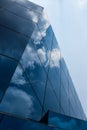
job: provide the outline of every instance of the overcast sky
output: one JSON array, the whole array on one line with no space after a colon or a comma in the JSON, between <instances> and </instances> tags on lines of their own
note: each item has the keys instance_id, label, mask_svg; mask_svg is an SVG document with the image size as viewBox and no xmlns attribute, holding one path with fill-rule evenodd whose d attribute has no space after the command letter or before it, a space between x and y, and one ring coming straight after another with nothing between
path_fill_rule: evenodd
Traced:
<instances>
[{"instance_id":1,"label":"overcast sky","mask_svg":"<svg viewBox=\"0 0 87 130\"><path fill-rule=\"evenodd\" d=\"M65 60L71 76L76 89L86 114L87 116L87 57L86 59L87 53L87 0L30 0L30 1L38 4L44 7L46 11L49 18L51 24L55 33L57 39L59 43L60 49L61 47L62 54Z\"/></svg>"}]
</instances>

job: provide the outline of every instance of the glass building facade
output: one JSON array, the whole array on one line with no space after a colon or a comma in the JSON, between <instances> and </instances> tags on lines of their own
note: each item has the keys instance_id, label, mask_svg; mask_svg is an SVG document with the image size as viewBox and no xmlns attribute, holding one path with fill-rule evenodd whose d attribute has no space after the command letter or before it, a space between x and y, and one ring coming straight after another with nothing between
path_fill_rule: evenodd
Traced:
<instances>
[{"instance_id":1,"label":"glass building facade","mask_svg":"<svg viewBox=\"0 0 87 130\"><path fill-rule=\"evenodd\" d=\"M61 54L59 46L51 26L45 13L43 8L28 1L24 0L1 0L0 3L0 114L0 130L4 129L11 130L19 129L18 130L36 129L35 128L44 130L57 129L59 130L59 128L53 127L49 127L51 121L50 118L50 113L55 113L59 116L57 113L72 117L84 120L86 119L84 112L76 92L64 60ZM48 111L54 111L49 113L48 125L44 125L40 123L41 119L45 116ZM54 123L50 125L55 125Z\"/></svg>"}]
</instances>

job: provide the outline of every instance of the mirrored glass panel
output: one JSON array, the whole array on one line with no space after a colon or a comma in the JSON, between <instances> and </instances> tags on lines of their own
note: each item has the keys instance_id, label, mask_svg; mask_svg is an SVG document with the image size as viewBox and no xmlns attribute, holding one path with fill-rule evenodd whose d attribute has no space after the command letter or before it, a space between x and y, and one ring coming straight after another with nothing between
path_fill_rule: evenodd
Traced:
<instances>
[{"instance_id":1,"label":"mirrored glass panel","mask_svg":"<svg viewBox=\"0 0 87 130\"><path fill-rule=\"evenodd\" d=\"M60 100L60 72L57 71L59 71L56 67L52 67L51 69L50 67L48 74L48 78L50 81L52 85L51 87L52 87L56 94L58 99ZM55 78L54 79L54 77L55 77Z\"/></svg>"},{"instance_id":2,"label":"mirrored glass panel","mask_svg":"<svg viewBox=\"0 0 87 130\"><path fill-rule=\"evenodd\" d=\"M66 76L64 71L62 67L61 69L61 86L62 84L61 92L61 94L63 89L66 93L67 95L68 98L69 96L69 86L68 77Z\"/></svg>"},{"instance_id":3,"label":"mirrored glass panel","mask_svg":"<svg viewBox=\"0 0 87 130\"><path fill-rule=\"evenodd\" d=\"M26 77L25 72L21 69L20 65L18 65L13 76L9 85L9 87L6 92L2 101L0 105L0 111L5 112L12 114L16 116L19 116L25 118L29 118L37 120L40 120L41 117L42 105L41 105L37 95L29 81Z\"/></svg>"},{"instance_id":4,"label":"mirrored glass panel","mask_svg":"<svg viewBox=\"0 0 87 130\"><path fill-rule=\"evenodd\" d=\"M1 54L0 57L0 101L1 101L5 93L7 88L8 88L9 84L15 70L18 63L15 61L7 57L2 56Z\"/></svg>"},{"instance_id":5,"label":"mirrored glass panel","mask_svg":"<svg viewBox=\"0 0 87 130\"><path fill-rule=\"evenodd\" d=\"M28 120L25 120L17 117L9 116L4 114L0 114L0 130L37 130L35 129L40 130L54 130L54 127L50 127L46 125L42 124L41 123Z\"/></svg>"},{"instance_id":6,"label":"mirrored glass panel","mask_svg":"<svg viewBox=\"0 0 87 130\"><path fill-rule=\"evenodd\" d=\"M0 11L0 25L1 25L10 29L27 37L30 37L33 31L34 27L34 25L32 21L30 20L28 20L18 16L19 15L16 15L13 13L7 10L2 10L4 11Z\"/></svg>"},{"instance_id":7,"label":"mirrored glass panel","mask_svg":"<svg viewBox=\"0 0 87 130\"><path fill-rule=\"evenodd\" d=\"M47 83L45 95L44 104L44 110L47 112L49 110L57 112L59 112L59 106L60 108L59 103L59 101L56 94L54 89L52 87L50 82L48 81Z\"/></svg>"},{"instance_id":8,"label":"mirrored glass panel","mask_svg":"<svg viewBox=\"0 0 87 130\"><path fill-rule=\"evenodd\" d=\"M87 128L87 121L85 121L74 118L59 114L53 112L49 112L48 123L48 124L53 125L59 128L61 129L59 130L74 130L72 129L77 130L86 130Z\"/></svg>"},{"instance_id":9,"label":"mirrored glass panel","mask_svg":"<svg viewBox=\"0 0 87 130\"><path fill-rule=\"evenodd\" d=\"M29 39L30 38L27 38L22 35L16 33L6 28L0 26L0 54L3 54L13 58L19 60L26 46Z\"/></svg>"},{"instance_id":10,"label":"mirrored glass panel","mask_svg":"<svg viewBox=\"0 0 87 130\"><path fill-rule=\"evenodd\" d=\"M49 53L50 52L52 48L53 37L54 33L53 34L52 27L50 25L46 28L43 26L45 26L43 22L41 30L39 29L40 32L42 37L41 41L45 47L46 49L46 51L47 49ZM45 22L45 24L46 24L46 23ZM38 26L38 28L39 28L39 27Z\"/></svg>"},{"instance_id":11,"label":"mirrored glass panel","mask_svg":"<svg viewBox=\"0 0 87 130\"><path fill-rule=\"evenodd\" d=\"M29 79L31 83L33 88L37 94L41 102L42 103L43 103L44 93L46 82L47 75L44 69L43 65L45 64L46 56L44 54L44 49L42 48L38 48L36 51L35 48L34 43L32 41L32 39L31 39L28 44L24 52L21 60L20 61L24 69L24 71Z\"/></svg>"},{"instance_id":12,"label":"mirrored glass panel","mask_svg":"<svg viewBox=\"0 0 87 130\"><path fill-rule=\"evenodd\" d=\"M69 103L68 96L62 84L61 86L61 97L60 95L61 107L63 108L63 112L61 109L61 114L69 115L70 114Z\"/></svg>"}]
</instances>

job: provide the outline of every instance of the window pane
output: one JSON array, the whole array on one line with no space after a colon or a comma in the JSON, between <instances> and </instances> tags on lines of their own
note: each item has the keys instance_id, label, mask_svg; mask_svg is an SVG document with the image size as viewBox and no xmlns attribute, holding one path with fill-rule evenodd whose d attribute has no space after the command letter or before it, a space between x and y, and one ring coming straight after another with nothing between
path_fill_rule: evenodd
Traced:
<instances>
[{"instance_id":1,"label":"window pane","mask_svg":"<svg viewBox=\"0 0 87 130\"><path fill-rule=\"evenodd\" d=\"M29 39L28 39L25 37L21 35L7 29L0 26L0 54L3 54L14 58L18 60L19 60L26 46Z\"/></svg>"},{"instance_id":2,"label":"window pane","mask_svg":"<svg viewBox=\"0 0 87 130\"><path fill-rule=\"evenodd\" d=\"M47 75L44 69L43 65L45 61L46 56L44 59L44 56L42 52L44 51L43 48L35 50L34 47L33 41L32 43L30 40L23 54L21 61L20 61L24 69L24 71L27 75L27 76L29 79L33 87L33 88L37 94L41 102L42 103L43 103L44 93L46 81ZM38 54L42 57L42 61L40 61L40 57L39 59Z\"/></svg>"},{"instance_id":3,"label":"window pane","mask_svg":"<svg viewBox=\"0 0 87 130\"><path fill-rule=\"evenodd\" d=\"M8 116L9 115L0 114L0 130L54 130L54 128L52 127L50 127L46 125L42 124L38 122L37 123L33 121L21 119L16 117Z\"/></svg>"},{"instance_id":4,"label":"window pane","mask_svg":"<svg viewBox=\"0 0 87 130\"><path fill-rule=\"evenodd\" d=\"M42 107L39 101L35 92L32 88L32 86L31 86L29 81L28 80L27 78L26 80L26 76L20 67L19 65L16 69L16 70L13 76L8 89L7 90L5 95L0 105L0 111L5 112L18 116L26 118L32 118L30 119L40 120L41 116Z\"/></svg>"},{"instance_id":5,"label":"window pane","mask_svg":"<svg viewBox=\"0 0 87 130\"><path fill-rule=\"evenodd\" d=\"M15 61L8 58L0 55L0 101L2 99L4 95L6 90L8 87L13 74L16 68L17 64Z\"/></svg>"},{"instance_id":6,"label":"window pane","mask_svg":"<svg viewBox=\"0 0 87 130\"><path fill-rule=\"evenodd\" d=\"M45 96L44 107L45 112L46 111L51 110L52 111L59 112L59 102L55 93L54 90L53 90L51 85L49 81L48 80L47 84Z\"/></svg>"},{"instance_id":7,"label":"window pane","mask_svg":"<svg viewBox=\"0 0 87 130\"><path fill-rule=\"evenodd\" d=\"M52 112L49 112L48 124L51 125L55 126L59 128L60 128L60 130L64 129L65 130L74 130L72 129L77 130L86 130L87 128L87 121L85 121L77 119L63 115Z\"/></svg>"},{"instance_id":8,"label":"window pane","mask_svg":"<svg viewBox=\"0 0 87 130\"><path fill-rule=\"evenodd\" d=\"M13 13L6 11L8 10L4 10L0 12L0 25L4 26L12 30L22 34L25 36L30 37L32 32L33 32L34 26L33 22L32 22L29 20L24 19L18 16L19 15L14 15Z\"/></svg>"}]
</instances>

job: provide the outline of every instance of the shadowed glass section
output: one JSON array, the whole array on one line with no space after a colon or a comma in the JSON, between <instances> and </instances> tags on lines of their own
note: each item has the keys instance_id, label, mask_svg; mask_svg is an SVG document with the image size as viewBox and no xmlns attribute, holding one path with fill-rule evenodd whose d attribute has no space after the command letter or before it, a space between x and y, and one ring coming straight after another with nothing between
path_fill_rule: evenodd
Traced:
<instances>
[{"instance_id":1,"label":"shadowed glass section","mask_svg":"<svg viewBox=\"0 0 87 130\"><path fill-rule=\"evenodd\" d=\"M0 54L3 54L9 56L18 60L19 60L25 48L28 41L29 40L25 37L21 35L7 29L0 26Z\"/></svg>"},{"instance_id":2,"label":"shadowed glass section","mask_svg":"<svg viewBox=\"0 0 87 130\"><path fill-rule=\"evenodd\" d=\"M27 37L31 37L30 36L34 28L34 24L29 20L24 19L16 15L15 15L12 13L6 10L2 10L4 11L0 11L0 17L1 21L0 19L0 25L4 26L18 33L20 33L25 36Z\"/></svg>"},{"instance_id":3,"label":"shadowed glass section","mask_svg":"<svg viewBox=\"0 0 87 130\"><path fill-rule=\"evenodd\" d=\"M8 89L7 90L5 95L0 105L0 111L6 112L14 115L26 118L32 118L30 119L40 120L41 116L41 113L42 107L37 98L37 96L30 83L26 77L24 72L22 70L20 66L21 65L18 65L12 78Z\"/></svg>"},{"instance_id":4,"label":"shadowed glass section","mask_svg":"<svg viewBox=\"0 0 87 130\"><path fill-rule=\"evenodd\" d=\"M21 119L16 117L8 116L9 115L0 114L0 130L54 130L54 128L52 127L46 126L48 125L41 124L41 123L28 120Z\"/></svg>"},{"instance_id":5,"label":"shadowed glass section","mask_svg":"<svg viewBox=\"0 0 87 130\"><path fill-rule=\"evenodd\" d=\"M58 112L59 110L59 105L58 100L55 94L55 92L52 88L51 84L48 80L47 84L45 96L44 107L45 112L47 112L49 110Z\"/></svg>"},{"instance_id":6,"label":"shadowed glass section","mask_svg":"<svg viewBox=\"0 0 87 130\"><path fill-rule=\"evenodd\" d=\"M48 124L51 125L52 125L56 127L60 128L60 130L86 130L87 128L87 121L85 121L74 118L59 114L53 112L49 112L48 120Z\"/></svg>"},{"instance_id":7,"label":"shadowed glass section","mask_svg":"<svg viewBox=\"0 0 87 130\"><path fill-rule=\"evenodd\" d=\"M9 85L11 78L16 68L17 64L17 62L13 61L15 60L10 59L7 57L1 56L0 54L0 101L4 95L6 90Z\"/></svg>"},{"instance_id":8,"label":"shadowed glass section","mask_svg":"<svg viewBox=\"0 0 87 130\"><path fill-rule=\"evenodd\" d=\"M27 18L31 18L30 15L27 14L27 10L25 7L24 10L25 10L23 14L23 8L17 5L14 0L3 0L3 1L1 0L0 5L1 9L0 7L0 44L1 42L0 47L0 54L3 54L9 56L18 60L19 60L26 46L33 31L35 26L32 20L27 19ZM22 14L22 18L20 15L17 14ZM18 0L18 1L22 2L19 0Z\"/></svg>"}]
</instances>

